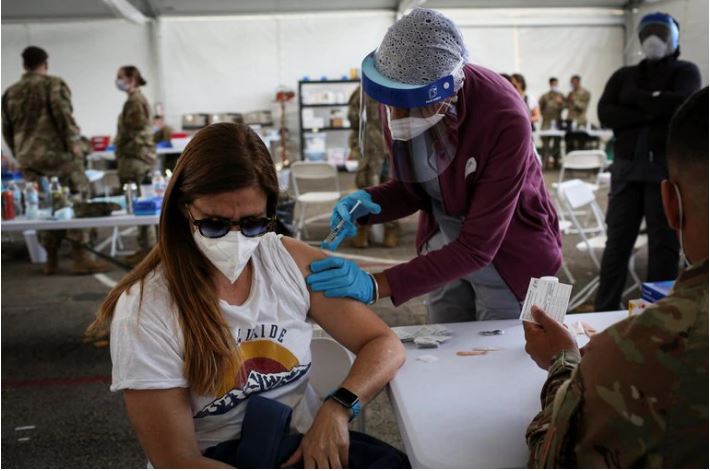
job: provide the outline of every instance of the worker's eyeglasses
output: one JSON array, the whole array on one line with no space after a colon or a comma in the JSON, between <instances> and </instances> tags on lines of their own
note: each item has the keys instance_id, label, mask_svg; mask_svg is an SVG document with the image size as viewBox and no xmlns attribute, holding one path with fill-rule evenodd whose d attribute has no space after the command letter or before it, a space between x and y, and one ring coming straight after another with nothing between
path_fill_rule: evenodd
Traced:
<instances>
[{"instance_id":1,"label":"worker's eyeglasses","mask_svg":"<svg viewBox=\"0 0 710 471\"><path fill-rule=\"evenodd\" d=\"M272 229L274 221L274 217L258 217L248 216L235 221L230 220L226 218L220 218L216 217L197 220L194 219L188 209L188 214L192 223L197 227L201 235L208 238L219 238L223 237L229 233L232 227L238 227L241 233L246 237L257 237L263 235Z\"/></svg>"}]
</instances>

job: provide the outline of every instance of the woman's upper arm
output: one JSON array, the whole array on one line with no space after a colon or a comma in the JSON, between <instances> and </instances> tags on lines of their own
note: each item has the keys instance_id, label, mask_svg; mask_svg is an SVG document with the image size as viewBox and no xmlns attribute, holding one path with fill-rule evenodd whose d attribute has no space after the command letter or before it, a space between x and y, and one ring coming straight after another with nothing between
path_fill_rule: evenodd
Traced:
<instances>
[{"instance_id":1,"label":"woman's upper arm","mask_svg":"<svg viewBox=\"0 0 710 471\"><path fill-rule=\"evenodd\" d=\"M156 467L177 467L176 463L186 458L197 458L201 456L194 429L189 392L185 387L159 390L123 390L123 396L129 418L141 444L150 462Z\"/></svg>"},{"instance_id":2,"label":"woman's upper arm","mask_svg":"<svg viewBox=\"0 0 710 471\"><path fill-rule=\"evenodd\" d=\"M326 298L322 292L310 292L310 306L309 316L336 340L355 354L369 341L380 336L395 335L387 325L364 304L349 298ZM311 262L327 257L323 252L304 243L284 236L282 240L284 245L296 262L304 277L310 273L309 267Z\"/></svg>"}]
</instances>

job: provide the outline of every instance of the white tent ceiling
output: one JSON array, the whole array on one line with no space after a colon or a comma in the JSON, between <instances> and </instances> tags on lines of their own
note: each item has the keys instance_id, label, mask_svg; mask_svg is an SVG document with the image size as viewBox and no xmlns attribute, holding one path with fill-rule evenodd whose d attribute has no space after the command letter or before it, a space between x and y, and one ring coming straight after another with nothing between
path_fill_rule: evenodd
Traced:
<instances>
[{"instance_id":1,"label":"white tent ceiling","mask_svg":"<svg viewBox=\"0 0 710 471\"><path fill-rule=\"evenodd\" d=\"M447 8L578 8L623 8L644 3L643 0L429 0L425 1L409 0L202 0L27 0L3 0L2 5L2 22L13 22L105 18L115 18L120 16L113 5L117 3L129 4L147 17L170 16L203 16L298 13L311 12L328 12L352 10L384 10L397 11L402 5L411 7L420 4L427 7L440 9Z\"/></svg>"}]
</instances>

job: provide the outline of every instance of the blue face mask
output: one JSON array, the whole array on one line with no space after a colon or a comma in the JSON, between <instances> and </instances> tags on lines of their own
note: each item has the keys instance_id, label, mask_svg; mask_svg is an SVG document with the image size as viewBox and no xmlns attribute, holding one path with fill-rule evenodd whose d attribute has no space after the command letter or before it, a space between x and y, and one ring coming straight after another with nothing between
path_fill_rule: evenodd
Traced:
<instances>
[{"instance_id":1,"label":"blue face mask","mask_svg":"<svg viewBox=\"0 0 710 471\"><path fill-rule=\"evenodd\" d=\"M129 86L125 81L120 79L116 79L115 82L115 84L118 90L125 92L129 90Z\"/></svg>"}]
</instances>

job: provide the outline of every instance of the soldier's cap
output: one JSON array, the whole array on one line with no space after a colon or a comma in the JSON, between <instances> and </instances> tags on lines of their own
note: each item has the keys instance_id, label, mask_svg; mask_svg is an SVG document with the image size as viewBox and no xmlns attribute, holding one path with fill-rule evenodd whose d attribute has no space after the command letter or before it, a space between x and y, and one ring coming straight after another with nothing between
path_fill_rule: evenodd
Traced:
<instances>
[{"instance_id":1,"label":"soldier's cap","mask_svg":"<svg viewBox=\"0 0 710 471\"><path fill-rule=\"evenodd\" d=\"M379 47L364 58L362 65L363 89L373 98L382 103L403 108L411 108L430 105L453 95L462 87L464 75L463 66L468 60L468 52L461 33L452 20L435 10L422 8L416 8L389 28Z\"/></svg>"}]
</instances>

